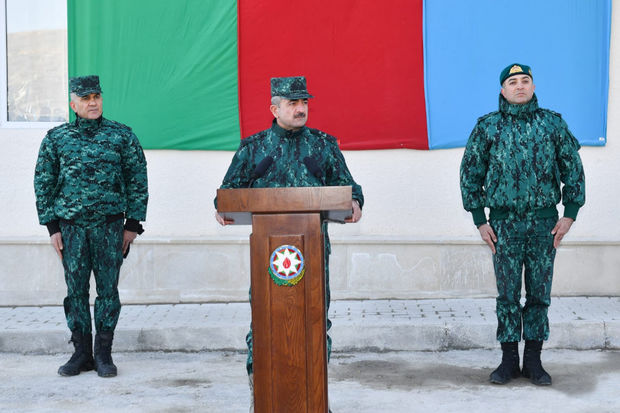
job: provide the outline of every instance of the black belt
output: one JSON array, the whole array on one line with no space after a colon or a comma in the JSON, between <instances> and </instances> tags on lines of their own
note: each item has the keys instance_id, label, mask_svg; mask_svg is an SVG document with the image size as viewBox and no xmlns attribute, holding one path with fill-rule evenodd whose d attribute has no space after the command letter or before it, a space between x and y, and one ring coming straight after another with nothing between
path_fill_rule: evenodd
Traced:
<instances>
[{"instance_id":1,"label":"black belt","mask_svg":"<svg viewBox=\"0 0 620 413\"><path fill-rule=\"evenodd\" d=\"M122 219L124 219L124 213L120 213L112 215L107 215L105 218L105 223L112 223ZM68 219L60 218L59 221L64 224L75 225L75 219Z\"/></svg>"},{"instance_id":2,"label":"black belt","mask_svg":"<svg viewBox=\"0 0 620 413\"><path fill-rule=\"evenodd\" d=\"M504 209L491 208L489 220L494 221L494 220L513 219L543 218L548 218L557 217L558 213L557 209L554 205L553 207L547 207L534 210L520 211L512 211Z\"/></svg>"}]
</instances>

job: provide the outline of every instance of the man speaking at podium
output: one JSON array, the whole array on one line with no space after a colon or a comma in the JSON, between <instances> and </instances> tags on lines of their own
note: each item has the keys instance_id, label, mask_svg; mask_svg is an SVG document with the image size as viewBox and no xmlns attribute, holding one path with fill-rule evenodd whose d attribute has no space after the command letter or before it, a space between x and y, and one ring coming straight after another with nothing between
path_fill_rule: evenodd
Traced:
<instances>
[{"instance_id":1,"label":"man speaking at podium","mask_svg":"<svg viewBox=\"0 0 620 413\"><path fill-rule=\"evenodd\" d=\"M271 127L242 140L238 149L233 158L220 189L236 188L336 186L352 186L352 222L360 221L364 199L361 187L353 180L335 138L322 131L305 126L308 118L308 99L313 98L307 90L305 77L282 77L271 79L271 103L270 110L274 117ZM330 298L328 265L330 246L327 230L327 223L323 223L325 256L326 312L329 308ZM252 333L251 329L246 338L248 349L247 370L251 377L253 373L252 354ZM216 212L216 220L222 225L233 223L226 220ZM331 339L327 335L328 359L331 351ZM332 324L328 318L326 325L328 331Z\"/></svg>"}]
</instances>

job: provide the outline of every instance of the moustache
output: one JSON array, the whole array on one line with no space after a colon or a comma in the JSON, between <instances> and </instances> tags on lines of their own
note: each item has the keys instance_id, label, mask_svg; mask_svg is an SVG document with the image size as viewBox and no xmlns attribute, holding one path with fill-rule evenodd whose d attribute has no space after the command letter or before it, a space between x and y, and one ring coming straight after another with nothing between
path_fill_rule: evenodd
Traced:
<instances>
[{"instance_id":1,"label":"moustache","mask_svg":"<svg viewBox=\"0 0 620 413\"><path fill-rule=\"evenodd\" d=\"M295 114L294 117L295 118L305 118L306 116L306 114L304 113L297 113L299 114Z\"/></svg>"}]
</instances>

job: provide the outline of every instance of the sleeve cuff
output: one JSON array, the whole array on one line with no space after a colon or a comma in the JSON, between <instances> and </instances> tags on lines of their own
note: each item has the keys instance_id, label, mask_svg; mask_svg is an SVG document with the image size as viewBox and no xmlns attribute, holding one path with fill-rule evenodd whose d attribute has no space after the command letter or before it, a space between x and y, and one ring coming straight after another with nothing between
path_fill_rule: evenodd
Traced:
<instances>
[{"instance_id":1,"label":"sleeve cuff","mask_svg":"<svg viewBox=\"0 0 620 413\"><path fill-rule=\"evenodd\" d=\"M564 212L563 216L571 219L576 220L577 215L580 208L579 204L573 203L566 203L564 206Z\"/></svg>"},{"instance_id":2,"label":"sleeve cuff","mask_svg":"<svg viewBox=\"0 0 620 413\"><path fill-rule=\"evenodd\" d=\"M51 236L56 233L60 232L59 221L57 220L53 220L55 221L51 221L46 224L45 224L48 230L50 236Z\"/></svg>"},{"instance_id":3,"label":"sleeve cuff","mask_svg":"<svg viewBox=\"0 0 620 413\"><path fill-rule=\"evenodd\" d=\"M487 223L487 219L486 214L484 210L484 208L477 208L471 211L474 223L477 227L483 224Z\"/></svg>"},{"instance_id":4,"label":"sleeve cuff","mask_svg":"<svg viewBox=\"0 0 620 413\"><path fill-rule=\"evenodd\" d=\"M138 233L140 235L145 231L139 221L131 218L127 218L124 227L125 230Z\"/></svg>"}]
</instances>

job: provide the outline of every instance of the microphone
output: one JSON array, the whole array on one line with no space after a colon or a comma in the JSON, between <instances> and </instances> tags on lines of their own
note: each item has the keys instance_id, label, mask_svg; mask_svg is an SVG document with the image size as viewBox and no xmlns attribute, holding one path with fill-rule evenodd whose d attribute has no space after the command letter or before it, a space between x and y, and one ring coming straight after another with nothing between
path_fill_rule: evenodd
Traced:
<instances>
[{"instance_id":1,"label":"microphone","mask_svg":"<svg viewBox=\"0 0 620 413\"><path fill-rule=\"evenodd\" d=\"M319 166L318 165L315 159L311 157L304 157L303 161L310 173L311 173L317 178L318 178L322 185L325 186L325 181L323 176L323 172Z\"/></svg>"},{"instance_id":2,"label":"microphone","mask_svg":"<svg viewBox=\"0 0 620 413\"><path fill-rule=\"evenodd\" d=\"M251 177L248 187L249 188L253 185L254 181L262 176L271 165L273 162L273 157L269 156L267 156L256 166Z\"/></svg>"}]
</instances>

